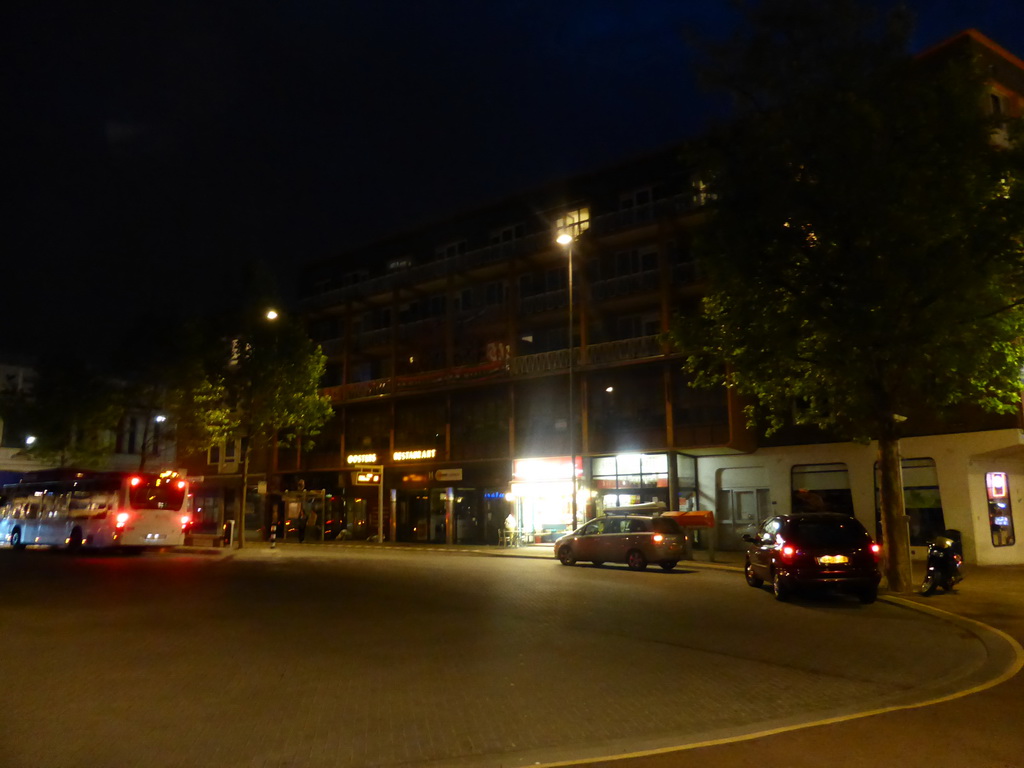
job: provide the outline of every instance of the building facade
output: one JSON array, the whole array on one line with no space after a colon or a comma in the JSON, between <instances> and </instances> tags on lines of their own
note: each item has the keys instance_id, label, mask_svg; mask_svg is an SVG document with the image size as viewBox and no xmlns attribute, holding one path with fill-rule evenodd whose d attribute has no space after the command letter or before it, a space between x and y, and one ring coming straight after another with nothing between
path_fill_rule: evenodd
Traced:
<instances>
[{"instance_id":1,"label":"building facade","mask_svg":"<svg viewBox=\"0 0 1024 768\"><path fill-rule=\"evenodd\" d=\"M770 513L801 509L839 509L855 515L873 531L878 516L876 448L803 435L763 440L746 428L741 404L730 392L693 389L667 336L674 316L701 299L701 272L689 245L707 210L706 188L686 159L686 147L676 148L504 201L310 267L302 287L301 311L329 359L326 387L335 405L335 417L309 450L278 450L269 471L281 489L318 488L328 500L322 535L456 543L495 543L510 510L527 537L544 542L610 508L654 503L670 509L714 511L717 525L700 545L736 549L749 526ZM1024 562L1015 531L1024 501L1024 451L1021 417L971 414L953 427L920 427L903 441L905 492L915 553L921 554L928 539L945 528L961 529L968 558L981 563ZM992 60L992 109L1020 116L1024 63L973 31L946 45L970 45Z\"/></svg>"}]
</instances>

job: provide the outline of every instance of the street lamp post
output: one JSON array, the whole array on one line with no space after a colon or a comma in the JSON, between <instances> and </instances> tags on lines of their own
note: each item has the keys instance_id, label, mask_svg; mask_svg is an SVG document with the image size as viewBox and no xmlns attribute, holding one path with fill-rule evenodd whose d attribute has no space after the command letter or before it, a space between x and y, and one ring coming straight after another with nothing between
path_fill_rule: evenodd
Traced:
<instances>
[{"instance_id":1,"label":"street lamp post","mask_svg":"<svg viewBox=\"0 0 1024 768\"><path fill-rule=\"evenodd\" d=\"M562 232L555 241L567 251L568 277L568 417L567 422L570 460L571 496L570 502L572 531L578 527L578 516L577 481L575 467L576 452L575 439L575 387L574 374L575 370L574 339L574 299L573 280L574 276L573 261L573 236L567 232Z\"/></svg>"}]
</instances>

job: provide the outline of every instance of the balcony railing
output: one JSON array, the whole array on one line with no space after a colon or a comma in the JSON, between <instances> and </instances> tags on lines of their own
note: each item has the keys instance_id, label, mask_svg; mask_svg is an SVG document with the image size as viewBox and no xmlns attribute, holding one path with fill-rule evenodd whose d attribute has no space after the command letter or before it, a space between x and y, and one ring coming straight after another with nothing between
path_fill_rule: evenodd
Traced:
<instances>
[{"instance_id":1,"label":"balcony railing","mask_svg":"<svg viewBox=\"0 0 1024 768\"><path fill-rule=\"evenodd\" d=\"M330 387L322 391L337 404L348 401L393 395L400 392L435 390L466 382L558 373L569 369L569 350L562 349L543 353L513 357L507 360L491 361L475 364ZM586 348L585 363L581 348L573 349L576 367L583 369L665 356L659 336L646 336L592 345Z\"/></svg>"},{"instance_id":2,"label":"balcony railing","mask_svg":"<svg viewBox=\"0 0 1024 768\"><path fill-rule=\"evenodd\" d=\"M432 261L414 267L325 291L318 295L306 297L300 300L301 309L308 311L333 306L368 297L388 293L396 287L419 285L454 274L462 274L479 267L523 257L554 248L551 233L539 232L511 241L476 249L452 258ZM590 231L595 236L602 236L646 225L656 220L675 217L699 208L692 194L681 194L628 210L612 212L591 218Z\"/></svg>"}]
</instances>

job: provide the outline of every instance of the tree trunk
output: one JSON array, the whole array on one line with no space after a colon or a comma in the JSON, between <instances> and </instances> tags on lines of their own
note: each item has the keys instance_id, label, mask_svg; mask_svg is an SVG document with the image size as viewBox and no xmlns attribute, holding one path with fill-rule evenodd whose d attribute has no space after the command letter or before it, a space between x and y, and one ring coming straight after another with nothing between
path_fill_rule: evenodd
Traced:
<instances>
[{"instance_id":1,"label":"tree trunk","mask_svg":"<svg viewBox=\"0 0 1024 768\"><path fill-rule=\"evenodd\" d=\"M910 556L909 528L905 510L899 440L895 435L890 434L879 438L880 500L883 546L882 565L883 575L891 591L898 593L909 593L912 589L912 578Z\"/></svg>"},{"instance_id":2,"label":"tree trunk","mask_svg":"<svg viewBox=\"0 0 1024 768\"><path fill-rule=\"evenodd\" d=\"M141 473L145 471L147 455L147 442L149 439L149 430L150 414L147 412L144 422L140 453L140 458L138 471Z\"/></svg>"},{"instance_id":3,"label":"tree trunk","mask_svg":"<svg viewBox=\"0 0 1024 768\"><path fill-rule=\"evenodd\" d=\"M242 487L240 497L240 503L236 513L235 533L236 535L239 549L244 548L244 534L245 512L247 500L247 490L249 471L249 461L251 449L248 444L243 454Z\"/></svg>"}]
</instances>

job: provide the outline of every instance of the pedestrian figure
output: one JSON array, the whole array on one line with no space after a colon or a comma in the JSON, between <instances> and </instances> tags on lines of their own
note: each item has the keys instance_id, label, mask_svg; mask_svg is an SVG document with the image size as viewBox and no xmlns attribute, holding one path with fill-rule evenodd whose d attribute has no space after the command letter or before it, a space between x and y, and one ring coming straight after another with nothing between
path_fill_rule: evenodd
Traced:
<instances>
[{"instance_id":1,"label":"pedestrian figure","mask_svg":"<svg viewBox=\"0 0 1024 768\"><path fill-rule=\"evenodd\" d=\"M507 546L514 546L516 538L517 520L514 512L510 511L505 521L505 542Z\"/></svg>"}]
</instances>

